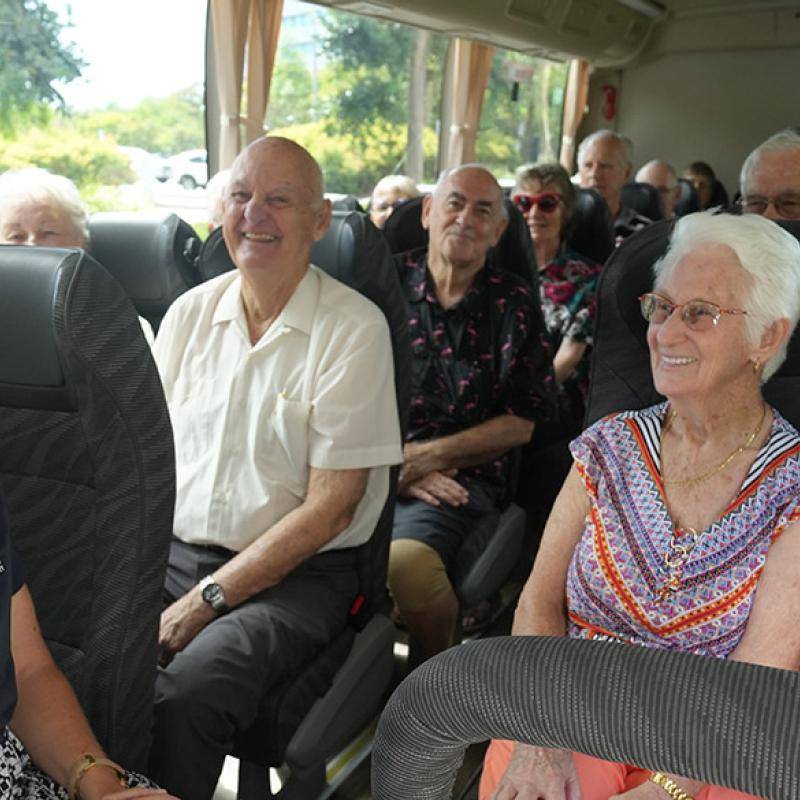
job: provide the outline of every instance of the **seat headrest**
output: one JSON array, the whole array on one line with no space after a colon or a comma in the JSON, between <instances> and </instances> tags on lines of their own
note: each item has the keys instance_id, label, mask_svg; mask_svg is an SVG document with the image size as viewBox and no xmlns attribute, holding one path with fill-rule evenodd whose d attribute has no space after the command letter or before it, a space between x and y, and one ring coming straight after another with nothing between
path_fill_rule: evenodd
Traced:
<instances>
[{"instance_id":1,"label":"seat headrest","mask_svg":"<svg viewBox=\"0 0 800 800\"><path fill-rule=\"evenodd\" d=\"M649 184L634 182L623 185L621 192L621 202L623 206L630 208L654 221L662 219L663 213L658 190Z\"/></svg>"},{"instance_id":2,"label":"seat headrest","mask_svg":"<svg viewBox=\"0 0 800 800\"><path fill-rule=\"evenodd\" d=\"M120 212L105 212L93 215L90 220L90 252L120 283L140 315L148 319L156 328L172 302L185 291L201 281L193 264L200 243L193 229L175 214L159 212L149 214Z\"/></svg>"},{"instance_id":3,"label":"seat headrest","mask_svg":"<svg viewBox=\"0 0 800 800\"><path fill-rule=\"evenodd\" d=\"M422 227L421 217L424 195L407 201L397 207L384 224L383 233L389 245L390 251L394 254L428 247L428 231Z\"/></svg>"},{"instance_id":4,"label":"seat headrest","mask_svg":"<svg viewBox=\"0 0 800 800\"><path fill-rule=\"evenodd\" d=\"M693 213L699 210L699 199L694 185L688 180L683 178L679 178L680 196L675 206L675 215L680 217L690 213Z\"/></svg>"},{"instance_id":5,"label":"seat headrest","mask_svg":"<svg viewBox=\"0 0 800 800\"><path fill-rule=\"evenodd\" d=\"M331 205L334 210L347 211L358 211L363 213L364 209L361 205L357 197L350 195L346 195L332 200Z\"/></svg>"},{"instance_id":6,"label":"seat headrest","mask_svg":"<svg viewBox=\"0 0 800 800\"><path fill-rule=\"evenodd\" d=\"M568 248L601 264L605 262L614 249L613 221L606 200L595 190L575 186L576 201L566 239Z\"/></svg>"},{"instance_id":7,"label":"seat headrest","mask_svg":"<svg viewBox=\"0 0 800 800\"><path fill-rule=\"evenodd\" d=\"M74 407L67 388L57 342L54 322L56 299L65 276L64 268L87 257L81 250L1 245L0 250L0 406L70 410Z\"/></svg>"}]
</instances>

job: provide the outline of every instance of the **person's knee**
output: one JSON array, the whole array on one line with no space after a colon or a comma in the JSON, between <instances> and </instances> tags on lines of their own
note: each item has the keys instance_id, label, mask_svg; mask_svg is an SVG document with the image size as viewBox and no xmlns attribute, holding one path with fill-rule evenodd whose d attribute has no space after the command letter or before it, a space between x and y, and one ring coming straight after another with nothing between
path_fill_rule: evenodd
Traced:
<instances>
[{"instance_id":1,"label":"person's knee","mask_svg":"<svg viewBox=\"0 0 800 800\"><path fill-rule=\"evenodd\" d=\"M435 550L421 541L409 539L397 539L391 543L388 580L390 590L398 607L403 611L415 612L424 610L447 603L455 596L443 562Z\"/></svg>"}]
</instances>

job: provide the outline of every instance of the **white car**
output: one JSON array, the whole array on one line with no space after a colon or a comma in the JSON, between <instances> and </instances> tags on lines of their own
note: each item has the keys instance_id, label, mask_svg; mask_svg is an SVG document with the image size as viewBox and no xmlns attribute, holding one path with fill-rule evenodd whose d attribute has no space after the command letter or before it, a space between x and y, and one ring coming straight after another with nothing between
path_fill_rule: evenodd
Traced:
<instances>
[{"instance_id":1,"label":"white car","mask_svg":"<svg viewBox=\"0 0 800 800\"><path fill-rule=\"evenodd\" d=\"M168 159L172 178L185 189L190 190L206 185L208 180L207 161L207 154L205 149L195 149L182 152Z\"/></svg>"}]
</instances>

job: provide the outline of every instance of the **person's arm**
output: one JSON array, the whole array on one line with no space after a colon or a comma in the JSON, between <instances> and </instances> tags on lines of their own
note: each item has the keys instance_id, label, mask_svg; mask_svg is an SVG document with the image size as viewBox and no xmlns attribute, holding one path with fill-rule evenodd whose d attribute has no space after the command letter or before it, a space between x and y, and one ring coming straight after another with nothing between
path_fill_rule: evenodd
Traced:
<instances>
[{"instance_id":1,"label":"person's arm","mask_svg":"<svg viewBox=\"0 0 800 800\"><path fill-rule=\"evenodd\" d=\"M401 493L411 484L429 474L434 472L446 474L452 470L481 464L497 458L513 448L530 442L535 424L529 420L509 414L504 414L452 435L420 442L412 442L405 445L403 465L400 472L399 489Z\"/></svg>"},{"instance_id":2,"label":"person's arm","mask_svg":"<svg viewBox=\"0 0 800 800\"><path fill-rule=\"evenodd\" d=\"M369 469L334 470L310 468L307 494L302 504L287 514L268 530L214 573L215 580L223 589L227 604L232 608L265 589L278 584L290 572L347 528L365 491ZM162 612L159 642L163 662L184 648L217 615L207 602L202 600L200 589L196 586Z\"/></svg>"},{"instance_id":3,"label":"person's arm","mask_svg":"<svg viewBox=\"0 0 800 800\"><path fill-rule=\"evenodd\" d=\"M62 786L67 786L71 769L85 753L104 759L105 754L93 734L70 686L55 664L41 636L28 587L23 586L11 599L11 648L14 661L18 700L10 725L12 731L20 739L36 765ZM163 798L167 794L162 790L140 789L123 790L114 770L98 765L84 774L79 787L83 800L101 800L105 798L133 798L157 795Z\"/></svg>"},{"instance_id":4,"label":"person's arm","mask_svg":"<svg viewBox=\"0 0 800 800\"><path fill-rule=\"evenodd\" d=\"M532 572L523 589L517 608L512 629L512 635L532 635L565 636L567 628L566 603L566 587L567 571L574 550L581 537L589 507L589 499L577 469L573 465L557 498L545 528ZM496 799L513 798L520 800L579 800L580 792L571 753L567 751L516 743L512 760L494 794Z\"/></svg>"},{"instance_id":5,"label":"person's arm","mask_svg":"<svg viewBox=\"0 0 800 800\"><path fill-rule=\"evenodd\" d=\"M561 341L553 361L553 367L556 381L559 386L563 384L572 374L586 351L587 345L586 341L578 341L566 338Z\"/></svg>"}]
</instances>

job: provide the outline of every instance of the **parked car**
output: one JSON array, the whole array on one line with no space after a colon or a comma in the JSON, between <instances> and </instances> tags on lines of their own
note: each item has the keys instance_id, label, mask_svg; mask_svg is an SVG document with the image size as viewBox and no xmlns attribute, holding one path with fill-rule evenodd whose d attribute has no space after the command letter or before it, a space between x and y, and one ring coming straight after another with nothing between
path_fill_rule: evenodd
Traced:
<instances>
[{"instance_id":1,"label":"parked car","mask_svg":"<svg viewBox=\"0 0 800 800\"><path fill-rule=\"evenodd\" d=\"M130 161L131 167L140 181L149 181L156 180L163 183L171 176L171 168L166 159L157 154L149 152L142 148L136 147L119 145L118 150L126 155Z\"/></svg>"},{"instance_id":2,"label":"parked car","mask_svg":"<svg viewBox=\"0 0 800 800\"><path fill-rule=\"evenodd\" d=\"M190 190L207 184L208 178L207 158L206 149L194 149L182 152L168 159L169 166L171 170L171 177L185 189Z\"/></svg>"}]
</instances>

